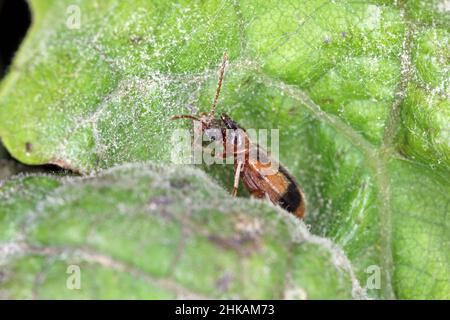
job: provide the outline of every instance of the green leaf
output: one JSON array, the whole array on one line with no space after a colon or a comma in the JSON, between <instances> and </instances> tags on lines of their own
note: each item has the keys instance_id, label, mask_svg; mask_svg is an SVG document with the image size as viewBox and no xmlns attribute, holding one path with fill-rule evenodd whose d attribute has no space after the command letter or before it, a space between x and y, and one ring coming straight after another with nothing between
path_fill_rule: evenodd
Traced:
<instances>
[{"instance_id":1,"label":"green leaf","mask_svg":"<svg viewBox=\"0 0 450 320\"><path fill-rule=\"evenodd\" d=\"M303 223L267 202L245 199L233 199L198 169L136 165L118 167L104 172L100 176L87 178L54 178L47 176L29 176L12 179L0 188L2 228L6 226L9 230L1 230L0 261L2 265L2 297L55 299L64 298L154 298L163 299L179 297L202 298L338 298L365 297L346 256L327 239L311 235ZM71 275L67 271L70 266L78 266L80 273L80 289L70 291L65 284Z\"/></svg>"},{"instance_id":2,"label":"green leaf","mask_svg":"<svg viewBox=\"0 0 450 320\"><path fill-rule=\"evenodd\" d=\"M364 287L374 266L381 271L381 289L368 287L368 296L386 298L450 298L450 223L447 215L450 203L449 86L449 13L446 1L373 1L369 3L349 1L184 1L177 3L162 1L137 1L131 6L119 1L79 1L81 17L79 30L70 27L69 1L31 1L35 21L14 62L14 66L0 86L0 135L13 157L30 164L54 163L84 174L123 163L152 160L167 164L171 159L173 129L190 125L167 120L171 115L191 112L192 107L207 111L215 91L218 64L224 51L228 52L230 60L218 109L229 114L245 128L280 129L280 159L297 178L303 187L308 201L307 221L313 233L330 239L342 248L351 261L358 279ZM204 167L207 173L228 189L232 180L232 168L225 166ZM132 192L138 198L141 189Z\"/></svg>"}]
</instances>

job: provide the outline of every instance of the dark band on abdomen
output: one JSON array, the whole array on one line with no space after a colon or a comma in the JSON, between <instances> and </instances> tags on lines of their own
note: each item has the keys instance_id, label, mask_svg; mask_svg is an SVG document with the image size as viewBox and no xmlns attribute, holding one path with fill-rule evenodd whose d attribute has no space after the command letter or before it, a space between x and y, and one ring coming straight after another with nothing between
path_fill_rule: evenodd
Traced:
<instances>
[{"instance_id":1,"label":"dark band on abdomen","mask_svg":"<svg viewBox=\"0 0 450 320\"><path fill-rule=\"evenodd\" d=\"M278 201L281 207L289 212L295 212L302 204L304 200L297 184L286 170L280 165L279 170L286 178L289 182L288 188L287 188L286 192L282 195Z\"/></svg>"},{"instance_id":2,"label":"dark band on abdomen","mask_svg":"<svg viewBox=\"0 0 450 320\"><path fill-rule=\"evenodd\" d=\"M279 200L279 203L282 208L290 212L295 212L296 210L300 205L303 200L299 190L296 184L292 183L290 183L287 190L282 196Z\"/></svg>"}]
</instances>

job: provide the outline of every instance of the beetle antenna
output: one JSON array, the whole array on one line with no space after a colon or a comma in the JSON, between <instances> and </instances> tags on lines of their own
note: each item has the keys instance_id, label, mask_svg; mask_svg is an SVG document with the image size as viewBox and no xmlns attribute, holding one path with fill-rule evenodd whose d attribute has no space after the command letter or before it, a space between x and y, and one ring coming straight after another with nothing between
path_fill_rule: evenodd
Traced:
<instances>
[{"instance_id":1,"label":"beetle antenna","mask_svg":"<svg viewBox=\"0 0 450 320\"><path fill-rule=\"evenodd\" d=\"M206 123L197 117L190 115L175 115L170 118L171 120L182 119L190 119L194 120L199 121L203 124L207 124Z\"/></svg>"},{"instance_id":2,"label":"beetle antenna","mask_svg":"<svg viewBox=\"0 0 450 320\"><path fill-rule=\"evenodd\" d=\"M210 116L214 117L215 111L215 107L217 103L219 96L222 84L223 79L224 77L224 73L226 65L228 58L228 56L226 52L224 52L223 59L220 69L219 74L219 78L215 96L211 107Z\"/></svg>"}]
</instances>

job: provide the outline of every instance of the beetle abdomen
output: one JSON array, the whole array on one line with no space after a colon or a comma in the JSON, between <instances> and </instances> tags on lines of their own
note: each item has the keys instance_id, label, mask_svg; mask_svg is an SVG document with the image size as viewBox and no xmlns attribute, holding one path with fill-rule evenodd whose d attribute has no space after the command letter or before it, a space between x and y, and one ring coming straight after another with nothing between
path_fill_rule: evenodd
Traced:
<instances>
[{"instance_id":1,"label":"beetle abdomen","mask_svg":"<svg viewBox=\"0 0 450 320\"><path fill-rule=\"evenodd\" d=\"M285 191L281 196L278 201L278 203L281 207L287 211L292 213L298 217L303 218L305 211L305 200L304 195L297 183L284 167L280 166L279 169L280 173L283 174L288 183L287 187Z\"/></svg>"},{"instance_id":2,"label":"beetle abdomen","mask_svg":"<svg viewBox=\"0 0 450 320\"><path fill-rule=\"evenodd\" d=\"M296 184L291 183L286 191L280 198L278 202L281 207L287 211L301 218L303 218L305 211L305 203L304 199L303 194Z\"/></svg>"},{"instance_id":3,"label":"beetle abdomen","mask_svg":"<svg viewBox=\"0 0 450 320\"><path fill-rule=\"evenodd\" d=\"M246 187L252 195L258 198L263 198L266 194L271 201L291 213L300 218L303 218L305 211L305 198L303 193L299 186L292 176L288 173L286 169L280 165L277 172L269 175L262 175L261 170L264 166L258 161L249 163L247 167L244 167L244 171L241 177Z\"/></svg>"}]
</instances>

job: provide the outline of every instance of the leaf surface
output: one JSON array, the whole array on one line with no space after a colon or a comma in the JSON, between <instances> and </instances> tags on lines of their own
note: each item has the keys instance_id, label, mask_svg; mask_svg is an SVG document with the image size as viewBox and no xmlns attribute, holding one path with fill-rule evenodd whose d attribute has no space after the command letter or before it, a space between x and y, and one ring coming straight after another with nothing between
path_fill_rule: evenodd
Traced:
<instances>
[{"instance_id":1,"label":"leaf surface","mask_svg":"<svg viewBox=\"0 0 450 320\"><path fill-rule=\"evenodd\" d=\"M11 179L0 187L1 215L0 263L2 267L1 298L30 299L93 298L101 299L120 298L170 299L175 298L240 298L245 299L316 298L363 298L364 294L344 253L327 239L311 235L303 223L267 202L245 199L233 199L198 169L133 164L112 168L95 177L85 178L57 178L49 176L31 175ZM78 268L80 277L78 290L73 288L73 267Z\"/></svg>"}]
</instances>

